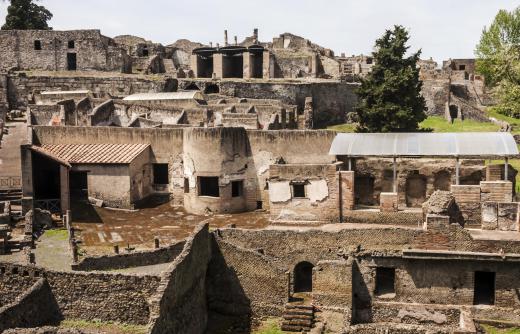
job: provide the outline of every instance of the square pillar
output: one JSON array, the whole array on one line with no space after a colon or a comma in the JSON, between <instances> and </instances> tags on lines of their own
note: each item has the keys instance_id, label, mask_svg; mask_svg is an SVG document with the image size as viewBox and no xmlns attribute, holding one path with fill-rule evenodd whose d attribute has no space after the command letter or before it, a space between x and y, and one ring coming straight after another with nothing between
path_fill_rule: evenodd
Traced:
<instances>
[{"instance_id":1,"label":"square pillar","mask_svg":"<svg viewBox=\"0 0 520 334\"><path fill-rule=\"evenodd\" d=\"M70 209L69 178L69 170L66 166L60 165L60 197L61 211L64 215L66 211Z\"/></svg>"},{"instance_id":2,"label":"square pillar","mask_svg":"<svg viewBox=\"0 0 520 334\"><path fill-rule=\"evenodd\" d=\"M354 182L355 178L355 171L338 171L339 187L339 195L340 217L340 221L344 220L343 219L343 215L346 211L350 211L354 209L355 199L355 194L354 192L355 186Z\"/></svg>"},{"instance_id":3,"label":"square pillar","mask_svg":"<svg viewBox=\"0 0 520 334\"><path fill-rule=\"evenodd\" d=\"M223 78L223 55L220 53L215 53L213 56L213 70L214 78L219 79Z\"/></svg>"},{"instance_id":4,"label":"square pillar","mask_svg":"<svg viewBox=\"0 0 520 334\"><path fill-rule=\"evenodd\" d=\"M252 76L252 64L251 53L249 52L244 52L243 55L243 78L246 79L250 79Z\"/></svg>"},{"instance_id":5,"label":"square pillar","mask_svg":"<svg viewBox=\"0 0 520 334\"><path fill-rule=\"evenodd\" d=\"M195 78L197 78L199 77L198 66L198 55L194 54L193 53L190 57L191 68L194 74Z\"/></svg>"},{"instance_id":6,"label":"square pillar","mask_svg":"<svg viewBox=\"0 0 520 334\"><path fill-rule=\"evenodd\" d=\"M269 51L265 50L264 52L263 50L263 60L262 64L263 72L263 79L275 78L274 77L274 63L273 65L274 60Z\"/></svg>"},{"instance_id":7,"label":"square pillar","mask_svg":"<svg viewBox=\"0 0 520 334\"><path fill-rule=\"evenodd\" d=\"M30 145L21 145L20 149L21 151L21 168L22 176L21 174L22 197L22 214L25 215L29 211L33 209L33 196L34 191L33 187L32 158L32 151L29 149Z\"/></svg>"},{"instance_id":8,"label":"square pillar","mask_svg":"<svg viewBox=\"0 0 520 334\"><path fill-rule=\"evenodd\" d=\"M380 208L381 212L397 212L398 210L398 193L396 192L384 192L380 193Z\"/></svg>"}]
</instances>

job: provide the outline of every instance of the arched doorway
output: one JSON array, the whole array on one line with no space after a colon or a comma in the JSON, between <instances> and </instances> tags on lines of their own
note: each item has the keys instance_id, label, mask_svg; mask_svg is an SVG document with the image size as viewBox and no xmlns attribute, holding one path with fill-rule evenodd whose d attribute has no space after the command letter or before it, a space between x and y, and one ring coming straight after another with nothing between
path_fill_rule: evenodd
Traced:
<instances>
[{"instance_id":1,"label":"arched doorway","mask_svg":"<svg viewBox=\"0 0 520 334\"><path fill-rule=\"evenodd\" d=\"M407 178L406 183L406 201L407 207L421 207L426 200L427 180L425 176L420 174L412 174Z\"/></svg>"},{"instance_id":2,"label":"arched doorway","mask_svg":"<svg viewBox=\"0 0 520 334\"><path fill-rule=\"evenodd\" d=\"M453 123L454 120L458 118L459 114L459 110L458 106L454 105L450 105L449 107L449 111L451 122Z\"/></svg>"},{"instance_id":3,"label":"arched doorway","mask_svg":"<svg viewBox=\"0 0 520 334\"><path fill-rule=\"evenodd\" d=\"M312 274L313 264L305 261L297 264L294 269L294 293L303 292L312 292Z\"/></svg>"}]
</instances>

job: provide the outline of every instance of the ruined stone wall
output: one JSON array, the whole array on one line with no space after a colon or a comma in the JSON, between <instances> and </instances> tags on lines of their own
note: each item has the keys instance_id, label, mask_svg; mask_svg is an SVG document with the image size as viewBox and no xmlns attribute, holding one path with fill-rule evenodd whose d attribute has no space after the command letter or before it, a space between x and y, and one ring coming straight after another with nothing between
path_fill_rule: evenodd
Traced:
<instances>
[{"instance_id":1,"label":"ruined stone wall","mask_svg":"<svg viewBox=\"0 0 520 334\"><path fill-rule=\"evenodd\" d=\"M246 98L269 99L278 99L287 104L297 105L299 113L303 113L306 97L312 97L314 103L315 127L320 128L330 125L342 123L346 123L346 114L353 111L358 99L354 91L358 85L333 81L315 82L316 83L302 82L294 83L281 81L263 82L249 82L224 80L220 83L221 93L227 95Z\"/></svg>"},{"instance_id":2,"label":"ruined stone wall","mask_svg":"<svg viewBox=\"0 0 520 334\"><path fill-rule=\"evenodd\" d=\"M58 306L48 283L44 278L40 278L37 282L28 289L22 290L20 295L10 303L0 308L0 332L10 328L36 327L57 322L60 317Z\"/></svg>"},{"instance_id":3,"label":"ruined stone wall","mask_svg":"<svg viewBox=\"0 0 520 334\"><path fill-rule=\"evenodd\" d=\"M30 125L52 125L52 121L55 120L60 121L60 106L56 105L28 105L28 112L30 112L30 117L27 118L30 120Z\"/></svg>"},{"instance_id":4,"label":"ruined stone wall","mask_svg":"<svg viewBox=\"0 0 520 334\"><path fill-rule=\"evenodd\" d=\"M207 320L206 277L207 268L212 256L208 224L201 224L187 240L182 252L169 267L162 277L160 285L152 300L152 314L150 322L150 334L183 333L203 334L206 329Z\"/></svg>"},{"instance_id":5,"label":"ruined stone wall","mask_svg":"<svg viewBox=\"0 0 520 334\"><path fill-rule=\"evenodd\" d=\"M176 79L168 78L155 79L141 76L131 75L123 76L114 74L112 75L107 74L91 75L84 73L78 73L74 76L61 75L46 73L35 74L21 72L8 75L8 93L9 103L12 109L20 109L24 110L27 106L30 95L36 92L51 90L89 90L98 97L102 98L121 97L137 93L160 92L170 92L176 90L177 84Z\"/></svg>"},{"instance_id":6,"label":"ruined stone wall","mask_svg":"<svg viewBox=\"0 0 520 334\"><path fill-rule=\"evenodd\" d=\"M88 120L89 126L109 125L111 117L113 116L115 109L113 100L108 100L95 107L92 111L88 116L89 122Z\"/></svg>"},{"instance_id":7,"label":"ruined stone wall","mask_svg":"<svg viewBox=\"0 0 520 334\"><path fill-rule=\"evenodd\" d=\"M423 80L423 86L421 92L422 96L425 98L427 110L426 113L429 116L435 116L446 117L446 109L449 101L450 89L450 82L448 78L440 78L438 79L433 79Z\"/></svg>"},{"instance_id":8,"label":"ruined stone wall","mask_svg":"<svg viewBox=\"0 0 520 334\"><path fill-rule=\"evenodd\" d=\"M130 184L130 202L134 204L144 199L150 195L153 191L152 187L153 183L153 168L150 163L151 159L151 154L149 149L146 149L133 160L129 166Z\"/></svg>"},{"instance_id":9,"label":"ruined stone wall","mask_svg":"<svg viewBox=\"0 0 520 334\"><path fill-rule=\"evenodd\" d=\"M302 165L275 164L270 166L269 171L269 187L270 211L271 219L281 221L328 221L330 222L339 220L339 183L337 170L340 166L336 164L322 165L312 165L308 164ZM304 198L297 198L293 192L291 182L299 182L304 186Z\"/></svg>"},{"instance_id":10,"label":"ruined stone wall","mask_svg":"<svg viewBox=\"0 0 520 334\"><path fill-rule=\"evenodd\" d=\"M37 282L38 278L34 276L34 271L21 270L16 266L7 265L2 264L0 267L0 307L6 306L12 302L24 291L28 290Z\"/></svg>"},{"instance_id":11,"label":"ruined stone wall","mask_svg":"<svg viewBox=\"0 0 520 334\"><path fill-rule=\"evenodd\" d=\"M80 262L76 264L72 264L72 269L80 271L109 270L129 268L133 267L146 266L170 262L174 260L181 252L184 247L185 241L180 241L168 246L162 247L158 249L149 251L136 251L129 253L111 255L91 256L82 258Z\"/></svg>"},{"instance_id":12,"label":"ruined stone wall","mask_svg":"<svg viewBox=\"0 0 520 334\"><path fill-rule=\"evenodd\" d=\"M75 165L73 170L80 171L88 171L87 175L88 189L88 196L94 198L102 200L104 205L109 207L131 209L133 203L131 195L131 178L128 164L124 165L110 164L82 164L80 165Z\"/></svg>"},{"instance_id":13,"label":"ruined stone wall","mask_svg":"<svg viewBox=\"0 0 520 334\"><path fill-rule=\"evenodd\" d=\"M99 30L81 30L65 31L43 30L12 30L0 32L0 50L0 61L4 68L16 68L22 70L31 70L35 69L56 71L69 69L67 57L71 53L76 55L76 69L81 70L121 71L124 66L122 59L125 51L115 46L112 40L101 35Z\"/></svg>"},{"instance_id":14,"label":"ruined stone wall","mask_svg":"<svg viewBox=\"0 0 520 334\"><path fill-rule=\"evenodd\" d=\"M117 322L143 325L148 323L150 315L150 307L149 300L157 290L160 282L159 277L144 275L128 275L109 273L86 273L60 272L33 266L27 266L2 263L0 267L5 269L2 279L5 283L7 279L11 280L21 276L29 288L38 277L44 277L48 282L59 308L59 312L65 319L96 320L107 322ZM11 289L20 289L19 277L15 283L10 281Z\"/></svg>"}]
</instances>

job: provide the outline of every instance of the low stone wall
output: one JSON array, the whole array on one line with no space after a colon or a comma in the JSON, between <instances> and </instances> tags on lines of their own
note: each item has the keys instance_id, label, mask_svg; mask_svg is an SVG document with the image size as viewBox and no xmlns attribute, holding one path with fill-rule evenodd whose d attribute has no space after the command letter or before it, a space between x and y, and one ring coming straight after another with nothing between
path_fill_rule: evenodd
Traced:
<instances>
[{"instance_id":1,"label":"low stone wall","mask_svg":"<svg viewBox=\"0 0 520 334\"><path fill-rule=\"evenodd\" d=\"M398 225L418 226L423 223L422 212L407 212L403 211L397 212L378 212L362 210L343 211L343 223L369 224Z\"/></svg>"},{"instance_id":2,"label":"low stone wall","mask_svg":"<svg viewBox=\"0 0 520 334\"><path fill-rule=\"evenodd\" d=\"M206 300L206 273L211 254L209 224L202 224L195 229L193 236L187 239L182 252L163 275L156 294L152 298L152 315L150 321L150 334L185 333L201 334L205 332L208 318Z\"/></svg>"},{"instance_id":3,"label":"low stone wall","mask_svg":"<svg viewBox=\"0 0 520 334\"><path fill-rule=\"evenodd\" d=\"M0 309L0 332L10 328L17 328L36 327L57 322L60 318L60 313L55 299L48 283L44 278L40 278L37 282L11 303L1 308Z\"/></svg>"},{"instance_id":4,"label":"low stone wall","mask_svg":"<svg viewBox=\"0 0 520 334\"><path fill-rule=\"evenodd\" d=\"M0 296L5 300L13 300L24 287L31 286L38 277L45 277L55 298L61 315L65 318L71 319L94 320L135 324L143 325L148 323L150 316L150 298L156 293L159 286L160 278L155 276L141 275L129 275L109 273L104 272L88 273L62 272L49 270L34 266L28 266L5 263L0 263L1 281L3 285ZM10 293L5 293L5 287L9 289Z\"/></svg>"},{"instance_id":5,"label":"low stone wall","mask_svg":"<svg viewBox=\"0 0 520 334\"><path fill-rule=\"evenodd\" d=\"M395 303L375 302L372 307L372 319L374 323L387 322L391 319L393 322L416 325L425 325L449 327L455 329L459 327L461 314L461 310L457 308L447 307L440 305L427 305L400 303Z\"/></svg>"},{"instance_id":6,"label":"low stone wall","mask_svg":"<svg viewBox=\"0 0 520 334\"><path fill-rule=\"evenodd\" d=\"M129 253L112 255L108 255L88 257L83 258L79 263L70 265L73 270L84 271L121 269L135 267L153 265L170 262L174 260L182 251L185 244L185 241L180 241L169 246L147 251L141 251Z\"/></svg>"}]
</instances>

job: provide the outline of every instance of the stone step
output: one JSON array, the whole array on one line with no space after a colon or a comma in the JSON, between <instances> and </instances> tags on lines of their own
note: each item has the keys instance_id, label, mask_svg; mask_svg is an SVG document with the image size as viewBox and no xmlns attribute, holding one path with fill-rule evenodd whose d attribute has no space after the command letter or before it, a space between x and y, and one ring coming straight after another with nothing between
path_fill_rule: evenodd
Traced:
<instances>
[{"instance_id":1,"label":"stone step","mask_svg":"<svg viewBox=\"0 0 520 334\"><path fill-rule=\"evenodd\" d=\"M303 320L295 319L293 320L285 320L281 323L284 325L297 326L303 326L312 327L313 322L311 321L313 320Z\"/></svg>"},{"instance_id":2,"label":"stone step","mask_svg":"<svg viewBox=\"0 0 520 334\"><path fill-rule=\"evenodd\" d=\"M287 303L285 306L286 309L299 309L314 310L314 306L310 305L303 305Z\"/></svg>"},{"instance_id":3,"label":"stone step","mask_svg":"<svg viewBox=\"0 0 520 334\"><path fill-rule=\"evenodd\" d=\"M311 327L305 326L301 326L285 325L283 323L281 327L282 331L291 332L309 332L311 329Z\"/></svg>"},{"instance_id":4,"label":"stone step","mask_svg":"<svg viewBox=\"0 0 520 334\"><path fill-rule=\"evenodd\" d=\"M284 314L289 315L304 315L313 316L314 312L311 310L292 309L291 309L284 311Z\"/></svg>"},{"instance_id":5,"label":"stone step","mask_svg":"<svg viewBox=\"0 0 520 334\"><path fill-rule=\"evenodd\" d=\"M306 320L308 319L312 321L313 319L313 315L300 315L290 314L284 313L283 318L288 320L295 319Z\"/></svg>"}]
</instances>

